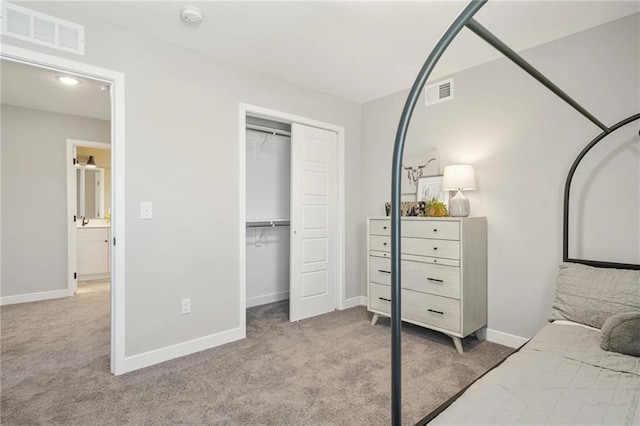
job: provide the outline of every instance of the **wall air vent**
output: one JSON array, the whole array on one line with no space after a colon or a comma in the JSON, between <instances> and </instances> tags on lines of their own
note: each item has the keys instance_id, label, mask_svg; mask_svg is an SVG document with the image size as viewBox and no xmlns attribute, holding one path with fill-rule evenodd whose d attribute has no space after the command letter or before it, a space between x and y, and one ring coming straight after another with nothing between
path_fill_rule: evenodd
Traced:
<instances>
[{"instance_id":1,"label":"wall air vent","mask_svg":"<svg viewBox=\"0 0 640 426\"><path fill-rule=\"evenodd\" d=\"M84 27L80 25L9 3L2 1L1 29L2 35L11 37L65 51L83 55L84 53Z\"/></svg>"},{"instance_id":2,"label":"wall air vent","mask_svg":"<svg viewBox=\"0 0 640 426\"><path fill-rule=\"evenodd\" d=\"M427 85L425 89L425 103L427 106L454 99L453 98L453 79L448 79L433 84Z\"/></svg>"}]
</instances>

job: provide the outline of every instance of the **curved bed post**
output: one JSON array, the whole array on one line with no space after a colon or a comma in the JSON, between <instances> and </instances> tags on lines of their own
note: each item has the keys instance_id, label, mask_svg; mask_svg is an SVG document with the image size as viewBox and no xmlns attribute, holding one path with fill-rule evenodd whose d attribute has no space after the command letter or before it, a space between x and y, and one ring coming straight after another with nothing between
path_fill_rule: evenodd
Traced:
<instances>
[{"instance_id":1,"label":"curved bed post","mask_svg":"<svg viewBox=\"0 0 640 426\"><path fill-rule=\"evenodd\" d=\"M391 388L392 404L391 421L393 425L401 425L401 284L400 256L401 240L401 222L400 217L402 160L407 131L416 104L422 90L430 74L444 52L456 36L465 26L504 55L601 129L604 131L586 147L574 163L569 174L565 187L564 234L563 257L565 261L582 263L595 266L640 269L640 265L632 265L571 259L568 258L568 213L570 184L576 168L586 153L598 142L608 134L639 118L640 114L632 116L609 128L584 108L509 47L472 18L488 0L472 0L447 29L428 57L411 88L403 109L396 135L393 153L392 170L391 217L391 366Z\"/></svg>"},{"instance_id":2,"label":"curved bed post","mask_svg":"<svg viewBox=\"0 0 640 426\"><path fill-rule=\"evenodd\" d=\"M472 0L447 29L427 59L420 71L410 91L401 116L396 135L392 165L391 226L391 329L392 339L391 360L392 364L391 385L392 404L391 417L391 425L401 425L402 416L401 411L401 304L400 237L401 225L400 216L402 159L407 132L412 114L423 87L436 64L451 42L477 12L488 0Z\"/></svg>"},{"instance_id":3,"label":"curved bed post","mask_svg":"<svg viewBox=\"0 0 640 426\"><path fill-rule=\"evenodd\" d=\"M569 258L569 221L570 193L573 177L578 166L589 151L609 134L634 121L640 119L640 114L635 114L617 123L609 128L609 131L604 131L591 141L580 153L573 162L566 179L564 190L563 221L563 262L579 263L591 266L599 267L623 269L631 269L640 270L640 265L599 261L591 260Z\"/></svg>"}]
</instances>

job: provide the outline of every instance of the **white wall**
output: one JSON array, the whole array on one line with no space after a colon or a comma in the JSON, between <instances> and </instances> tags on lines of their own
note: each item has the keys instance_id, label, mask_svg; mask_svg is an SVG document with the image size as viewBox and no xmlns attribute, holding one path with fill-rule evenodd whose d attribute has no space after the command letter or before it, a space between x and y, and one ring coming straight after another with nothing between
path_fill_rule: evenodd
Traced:
<instances>
[{"instance_id":1,"label":"white wall","mask_svg":"<svg viewBox=\"0 0 640 426\"><path fill-rule=\"evenodd\" d=\"M291 138L282 136L247 130L246 143L246 192L247 220L290 219L291 147ZM247 308L288 298L290 285L289 271L290 245L290 227L274 227L272 228L247 228L246 247L246 288Z\"/></svg>"},{"instance_id":2,"label":"white wall","mask_svg":"<svg viewBox=\"0 0 640 426\"><path fill-rule=\"evenodd\" d=\"M67 264L67 165L70 159L66 159L67 138L110 142L110 122L7 105L2 105L2 158L1 169L2 191L2 282L0 295L4 297L66 289L68 285Z\"/></svg>"},{"instance_id":3,"label":"white wall","mask_svg":"<svg viewBox=\"0 0 640 426\"><path fill-rule=\"evenodd\" d=\"M239 328L239 243L238 196L239 192L238 149L239 103L243 102L343 126L346 132L346 198L347 266L346 297L359 296L361 223L360 202L360 143L361 109L359 105L311 90L238 66L220 61L58 8L55 4L43 2L27 6L85 26L85 56L77 56L7 38L3 42L121 72L125 74L126 150L125 180L126 190L126 332L125 353L130 356ZM153 201L154 220L141 221L139 217L139 201ZM180 301L191 297L191 315L180 315Z\"/></svg>"},{"instance_id":4,"label":"white wall","mask_svg":"<svg viewBox=\"0 0 640 426\"><path fill-rule=\"evenodd\" d=\"M431 148L439 149L441 165L470 163L475 166L478 190L468 193L473 215L486 216L488 221L489 287L489 328L518 336L530 337L545 323L553 295L555 274L561 258L563 185L569 168L578 152L601 131L508 60L501 59L453 75L455 87L455 100L428 107L421 101L415 111L408 135L406 152L419 152ZM525 51L523 56L605 123L612 124L640 111L639 14ZM619 260L640 260L640 243L638 189L640 162L636 122L631 129L607 142L602 153L595 153L598 174L587 177L590 187L605 195L607 209L593 210L593 196L575 204L590 212L582 217L581 228L597 229L587 238L583 238L580 250L596 255L606 252ZM362 189L363 217L358 226L364 227L364 217L384 214L383 204L390 199L390 166L395 133L407 91L370 102L363 106L363 184ZM584 197L584 190L576 189L576 196ZM363 268L362 293L366 292Z\"/></svg>"}]
</instances>

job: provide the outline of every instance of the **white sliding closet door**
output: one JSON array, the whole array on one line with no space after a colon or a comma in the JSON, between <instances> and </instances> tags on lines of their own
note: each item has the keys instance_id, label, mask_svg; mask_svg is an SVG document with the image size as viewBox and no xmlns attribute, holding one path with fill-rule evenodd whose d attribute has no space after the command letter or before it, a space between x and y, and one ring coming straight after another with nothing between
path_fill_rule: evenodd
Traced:
<instances>
[{"instance_id":1,"label":"white sliding closet door","mask_svg":"<svg viewBox=\"0 0 640 426\"><path fill-rule=\"evenodd\" d=\"M296 321L332 311L336 308L337 264L337 247L338 207L337 188L338 176L337 133L294 123L292 127L291 152L291 191L290 304L290 321Z\"/></svg>"}]
</instances>

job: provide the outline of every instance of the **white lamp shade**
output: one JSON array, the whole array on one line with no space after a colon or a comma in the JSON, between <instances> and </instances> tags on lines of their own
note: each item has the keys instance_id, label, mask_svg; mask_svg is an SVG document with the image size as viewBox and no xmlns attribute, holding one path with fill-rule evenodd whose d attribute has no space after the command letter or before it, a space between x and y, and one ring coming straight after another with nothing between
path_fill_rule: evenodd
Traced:
<instances>
[{"instance_id":1,"label":"white lamp shade","mask_svg":"<svg viewBox=\"0 0 640 426\"><path fill-rule=\"evenodd\" d=\"M443 190L475 190L475 176L473 166L469 165L453 165L444 167L444 174L442 184Z\"/></svg>"}]
</instances>

